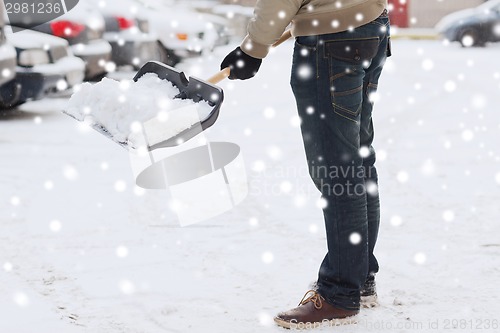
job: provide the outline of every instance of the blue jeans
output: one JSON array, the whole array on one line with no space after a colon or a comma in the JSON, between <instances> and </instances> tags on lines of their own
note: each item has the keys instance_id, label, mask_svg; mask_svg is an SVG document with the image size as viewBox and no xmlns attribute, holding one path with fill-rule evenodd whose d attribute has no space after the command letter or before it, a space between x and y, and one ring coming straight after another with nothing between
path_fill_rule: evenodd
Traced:
<instances>
[{"instance_id":1,"label":"blue jeans","mask_svg":"<svg viewBox=\"0 0 500 333\"><path fill-rule=\"evenodd\" d=\"M386 57L390 54L389 19L381 16L374 21L350 31L314 36L297 37L294 51L291 82L301 120L301 129L310 175L322 196L328 251L320 267L317 284L318 290L328 303L347 309L359 309L360 290L369 274L378 272L379 267L373 252L378 234L380 215L377 172L375 166L375 151L372 145L374 134L372 118L373 99Z\"/></svg>"}]
</instances>

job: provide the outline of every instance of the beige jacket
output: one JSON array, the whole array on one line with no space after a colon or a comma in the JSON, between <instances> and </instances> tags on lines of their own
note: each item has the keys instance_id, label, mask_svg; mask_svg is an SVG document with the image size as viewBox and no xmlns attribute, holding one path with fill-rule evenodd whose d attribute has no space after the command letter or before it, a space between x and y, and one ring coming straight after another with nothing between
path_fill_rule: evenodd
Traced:
<instances>
[{"instance_id":1,"label":"beige jacket","mask_svg":"<svg viewBox=\"0 0 500 333\"><path fill-rule=\"evenodd\" d=\"M292 36L299 36L316 35L343 31L363 25L377 18L387 6L387 0L258 0L255 8L254 15L248 26L248 34L242 42L241 47L244 52L256 58L263 58L268 54L270 45L277 41L288 25L292 23Z\"/></svg>"}]
</instances>

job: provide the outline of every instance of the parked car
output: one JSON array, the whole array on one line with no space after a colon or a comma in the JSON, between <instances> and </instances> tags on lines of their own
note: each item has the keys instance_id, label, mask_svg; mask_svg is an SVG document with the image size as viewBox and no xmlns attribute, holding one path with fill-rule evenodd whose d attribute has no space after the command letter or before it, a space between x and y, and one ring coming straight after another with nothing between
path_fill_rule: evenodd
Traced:
<instances>
[{"instance_id":1,"label":"parked car","mask_svg":"<svg viewBox=\"0 0 500 333\"><path fill-rule=\"evenodd\" d=\"M500 41L500 0L490 0L477 7L456 12L445 16L436 26L436 30L446 39L450 41L459 41L464 47L477 46L482 46L489 42L496 42Z\"/></svg>"},{"instance_id":2,"label":"parked car","mask_svg":"<svg viewBox=\"0 0 500 333\"><path fill-rule=\"evenodd\" d=\"M11 26L6 26L6 33L7 41L14 46L17 54L16 58L17 60L15 83L21 87L21 90L16 104L20 104L30 100L40 99L47 96L58 94L68 91L74 86L81 83L84 77L85 65L84 61L77 57L73 56L66 40L46 34L30 30L24 30L13 34Z\"/></svg>"},{"instance_id":3,"label":"parked car","mask_svg":"<svg viewBox=\"0 0 500 333\"><path fill-rule=\"evenodd\" d=\"M33 28L33 30L49 34L66 39L69 43L73 54L83 59L86 65L85 72L85 80L99 79L104 76L112 66L108 67L111 57L112 47L106 40L102 39L105 26L105 22L103 17L96 8L93 7L85 1L79 1L77 5L71 10L65 14L47 23L42 24Z\"/></svg>"},{"instance_id":4,"label":"parked car","mask_svg":"<svg viewBox=\"0 0 500 333\"><path fill-rule=\"evenodd\" d=\"M208 19L209 15L194 12L188 9L177 6L172 2L161 0L130 0L133 5L128 8L133 8L149 19L149 26L152 32L158 36L158 40L162 53L162 61L170 65L174 65L179 62L182 58L197 56L203 52L213 50L217 43L219 38L217 27L221 23L213 23Z\"/></svg>"},{"instance_id":5,"label":"parked car","mask_svg":"<svg viewBox=\"0 0 500 333\"><path fill-rule=\"evenodd\" d=\"M112 61L118 66L131 65L138 69L146 62L150 60L160 60L160 51L157 44L157 38L153 34L149 33L149 23L147 17L142 16L141 13L134 13L124 5L124 0L87 0L92 4L97 7L104 17L105 23L105 30L103 38L111 44L112 48Z\"/></svg>"},{"instance_id":6,"label":"parked car","mask_svg":"<svg viewBox=\"0 0 500 333\"><path fill-rule=\"evenodd\" d=\"M8 44L5 35L4 5L3 0L0 0L0 108L7 108L17 103L21 89L20 85L14 81L16 73L16 53L15 49L12 45Z\"/></svg>"}]
</instances>

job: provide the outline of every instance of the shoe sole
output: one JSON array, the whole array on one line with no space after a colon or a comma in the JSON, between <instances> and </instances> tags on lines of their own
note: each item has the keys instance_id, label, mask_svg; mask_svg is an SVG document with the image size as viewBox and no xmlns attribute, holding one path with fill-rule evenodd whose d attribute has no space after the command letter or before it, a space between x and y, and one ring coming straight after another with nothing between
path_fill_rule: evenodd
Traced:
<instances>
[{"instance_id":1,"label":"shoe sole","mask_svg":"<svg viewBox=\"0 0 500 333\"><path fill-rule=\"evenodd\" d=\"M292 322L283 320L277 317L274 318L274 320L277 325L287 329L303 330L307 329L311 329L323 327L337 327L347 325L357 324L358 322L356 316L350 316L350 317L334 319L330 320L325 320L321 322L313 322L315 323L307 322Z\"/></svg>"},{"instance_id":2,"label":"shoe sole","mask_svg":"<svg viewBox=\"0 0 500 333\"><path fill-rule=\"evenodd\" d=\"M373 308L379 306L377 295L373 295L369 296L362 296L360 302L361 307L364 308Z\"/></svg>"}]
</instances>

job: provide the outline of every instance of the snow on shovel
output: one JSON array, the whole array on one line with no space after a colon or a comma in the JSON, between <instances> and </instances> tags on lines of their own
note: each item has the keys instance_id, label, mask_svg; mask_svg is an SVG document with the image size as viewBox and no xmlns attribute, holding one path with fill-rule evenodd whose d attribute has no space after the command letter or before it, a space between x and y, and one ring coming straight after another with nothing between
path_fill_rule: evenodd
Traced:
<instances>
[{"instance_id":1,"label":"snow on shovel","mask_svg":"<svg viewBox=\"0 0 500 333\"><path fill-rule=\"evenodd\" d=\"M150 151L159 148L176 146L190 139L214 124L218 116L223 99L223 90L214 85L229 76L229 69L224 69L206 81L192 77L188 80L183 72L159 62L152 61L145 64L138 72L132 81L124 81L120 82L105 78L97 84L86 83L72 96L64 113L80 121L86 122L95 130L116 142L125 148L134 150L143 147Z\"/></svg>"}]
</instances>

